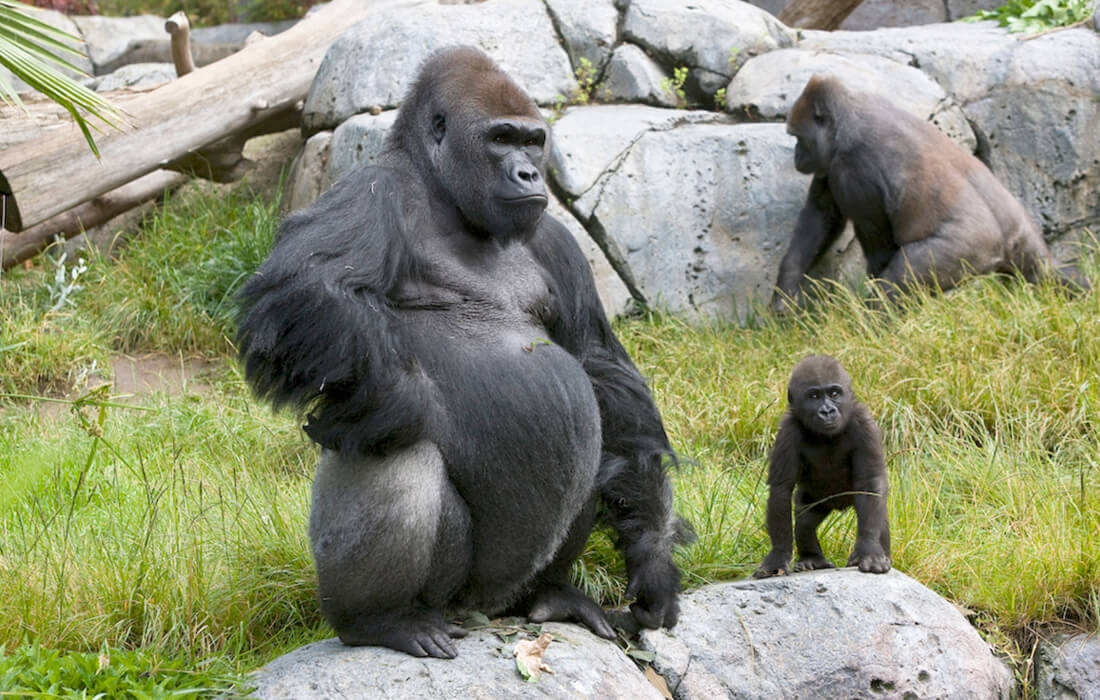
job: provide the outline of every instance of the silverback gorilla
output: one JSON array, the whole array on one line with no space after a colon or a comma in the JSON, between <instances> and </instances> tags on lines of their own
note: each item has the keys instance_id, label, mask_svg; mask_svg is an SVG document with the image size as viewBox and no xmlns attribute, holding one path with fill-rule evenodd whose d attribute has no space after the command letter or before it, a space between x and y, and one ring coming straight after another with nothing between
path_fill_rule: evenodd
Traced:
<instances>
[{"instance_id":1,"label":"silverback gorilla","mask_svg":"<svg viewBox=\"0 0 1100 700\"><path fill-rule=\"evenodd\" d=\"M883 291L892 298L913 284L938 284L943 291L954 287L966 273L1018 272L1031 282L1052 274L1071 288L1087 289L1090 283L1073 268L1054 269L1048 248L1022 206L978 159L951 141L934 126L890 104L882 97L850 91L835 77L815 75L791 108L786 130L797 138L794 163L799 172L813 175L806 202L798 218L789 248L781 264L771 309L780 312L800 300L800 285L807 270L852 220L871 277L889 282Z\"/></svg>"},{"instance_id":2,"label":"silverback gorilla","mask_svg":"<svg viewBox=\"0 0 1100 700\"><path fill-rule=\"evenodd\" d=\"M615 636L601 608L569 582L570 565L583 549L601 504L625 557L634 619L647 628L676 624L681 575L672 558L673 546L690 540L691 527L674 512L665 466L673 456L659 414L643 379L608 325L585 258L567 229L543 212L548 202L543 173L549 129L530 98L479 49L442 49L427 60L402 104L380 161L346 176L310 208L285 218L270 256L242 289L239 346L248 379L259 396L309 411L306 433L323 448L314 483L309 529L323 614L347 645L383 645L417 656L453 658L462 629L446 622L442 611L461 608L524 613L533 621L576 619L607 639Z\"/></svg>"},{"instance_id":3,"label":"silverback gorilla","mask_svg":"<svg viewBox=\"0 0 1100 700\"><path fill-rule=\"evenodd\" d=\"M854 506L857 517L856 545L847 563L865 572L884 573L890 569L890 539L887 508L888 484L879 428L869 411L853 395L849 376L837 360L827 355L813 355L802 360L793 370L788 386L789 409L782 421L770 459L766 526L773 547L753 577L760 578L786 573L792 553L791 496L794 490L795 504L794 542L799 552L794 571L834 568L832 563L824 556L815 530L830 512Z\"/></svg>"}]
</instances>

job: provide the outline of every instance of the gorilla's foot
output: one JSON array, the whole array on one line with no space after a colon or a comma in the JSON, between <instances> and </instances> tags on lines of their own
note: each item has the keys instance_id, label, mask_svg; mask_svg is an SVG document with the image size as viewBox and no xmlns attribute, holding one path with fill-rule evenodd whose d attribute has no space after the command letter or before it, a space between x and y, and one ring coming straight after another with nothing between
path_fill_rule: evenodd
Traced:
<instances>
[{"instance_id":1,"label":"gorilla's foot","mask_svg":"<svg viewBox=\"0 0 1100 700\"><path fill-rule=\"evenodd\" d=\"M890 557L883 552L865 553L861 553L857 551L852 554L848 560L847 566L857 566L861 572L868 573L886 573L891 567Z\"/></svg>"},{"instance_id":2,"label":"gorilla's foot","mask_svg":"<svg viewBox=\"0 0 1100 700\"><path fill-rule=\"evenodd\" d=\"M821 554L817 554L799 558L792 568L794 572L828 569L836 568L834 564Z\"/></svg>"},{"instance_id":3,"label":"gorilla's foot","mask_svg":"<svg viewBox=\"0 0 1100 700\"><path fill-rule=\"evenodd\" d=\"M416 657L455 658L458 652L452 639L465 637L468 633L465 629L447 622L439 611L432 609L416 609L411 608L358 614L347 627L338 630L339 637L344 644L351 646L381 646L404 652Z\"/></svg>"},{"instance_id":4,"label":"gorilla's foot","mask_svg":"<svg viewBox=\"0 0 1100 700\"><path fill-rule=\"evenodd\" d=\"M556 621L573 621L582 623L599 636L608 639L614 639L616 635L602 609L592 600L575 587L568 584L543 584L529 598L530 607L527 613L528 619L533 622Z\"/></svg>"}]
</instances>

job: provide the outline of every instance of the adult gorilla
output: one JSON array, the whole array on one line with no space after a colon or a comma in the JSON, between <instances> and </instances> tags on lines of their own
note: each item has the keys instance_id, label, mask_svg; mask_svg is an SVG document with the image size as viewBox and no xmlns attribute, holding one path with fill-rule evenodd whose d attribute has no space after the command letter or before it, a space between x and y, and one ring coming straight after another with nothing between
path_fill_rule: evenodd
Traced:
<instances>
[{"instance_id":1,"label":"adult gorilla","mask_svg":"<svg viewBox=\"0 0 1100 700\"><path fill-rule=\"evenodd\" d=\"M1047 245L1021 205L981 162L928 123L897 108L881 97L849 91L836 77L813 76L787 116L787 131L796 137L795 169L814 176L786 255L782 260L771 308L779 312L798 299L802 278L819 255L837 238L850 218L865 256L869 275L889 282L885 290L891 297L914 284L952 288L968 273L1019 272L1030 282L1051 274L1071 288L1088 288L1089 282L1072 267L1054 268Z\"/></svg>"},{"instance_id":2,"label":"adult gorilla","mask_svg":"<svg viewBox=\"0 0 1100 700\"><path fill-rule=\"evenodd\" d=\"M378 166L352 172L307 210L287 217L269 258L243 288L239 341L247 377L262 398L312 409L305 430L323 449L314 484L310 529L323 613L347 645L383 645L419 656L454 657L461 629L446 622L441 611L456 608L524 612L534 621L574 618L607 639L615 636L600 607L569 583L570 563L581 553L594 522L599 498L626 558L633 615L644 627L673 626L677 620L680 574L672 558L673 546L690 538L690 527L673 512L665 462L671 451L659 414L640 374L614 335L600 304L587 263L568 230L543 212L548 202L543 177L549 129L532 102L485 54L469 47L439 51L424 64L396 119Z\"/></svg>"}]
</instances>

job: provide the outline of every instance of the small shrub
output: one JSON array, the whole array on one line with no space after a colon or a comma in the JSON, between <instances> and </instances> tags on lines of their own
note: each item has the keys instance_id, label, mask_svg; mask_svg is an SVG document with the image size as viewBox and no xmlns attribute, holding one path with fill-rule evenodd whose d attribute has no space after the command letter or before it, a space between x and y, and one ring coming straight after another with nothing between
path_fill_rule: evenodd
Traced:
<instances>
[{"instance_id":1,"label":"small shrub","mask_svg":"<svg viewBox=\"0 0 1100 700\"><path fill-rule=\"evenodd\" d=\"M995 10L982 10L966 21L994 20L1011 32L1034 33L1058 27L1071 25L1089 19L1095 8L1095 0L1010 0Z\"/></svg>"}]
</instances>

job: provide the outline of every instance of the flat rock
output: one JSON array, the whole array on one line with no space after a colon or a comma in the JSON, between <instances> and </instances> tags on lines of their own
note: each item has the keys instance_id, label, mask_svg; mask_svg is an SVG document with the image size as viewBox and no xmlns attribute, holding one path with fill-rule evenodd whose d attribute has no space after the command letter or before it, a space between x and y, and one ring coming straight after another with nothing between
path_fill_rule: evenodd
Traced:
<instances>
[{"instance_id":1,"label":"flat rock","mask_svg":"<svg viewBox=\"0 0 1100 700\"><path fill-rule=\"evenodd\" d=\"M615 643L599 638L577 625L547 622L541 629L554 637L542 658L550 670L533 683L525 681L518 671L512 651L515 645L484 629L457 641L459 657L450 660L418 658L379 647L347 647L335 639L312 643L273 661L256 672L252 681L258 686L252 695L263 700L301 700L343 698L385 698L389 700L420 700L424 698L447 700L526 698L599 698L629 700L661 700L662 696Z\"/></svg>"},{"instance_id":2,"label":"flat rock","mask_svg":"<svg viewBox=\"0 0 1100 700\"><path fill-rule=\"evenodd\" d=\"M643 631L642 645L656 653L654 667L666 678L677 700L699 700L715 698L971 698L978 700L1009 697L1014 685L1011 673L956 608L934 592L894 569L883 575L864 574L853 568L813 572L773 578L712 585L684 595L679 625L672 631Z\"/></svg>"}]
</instances>

